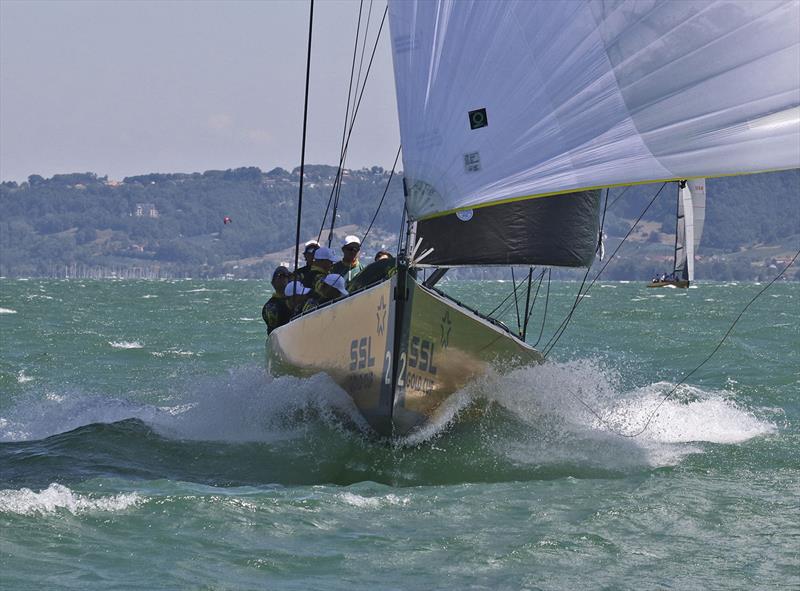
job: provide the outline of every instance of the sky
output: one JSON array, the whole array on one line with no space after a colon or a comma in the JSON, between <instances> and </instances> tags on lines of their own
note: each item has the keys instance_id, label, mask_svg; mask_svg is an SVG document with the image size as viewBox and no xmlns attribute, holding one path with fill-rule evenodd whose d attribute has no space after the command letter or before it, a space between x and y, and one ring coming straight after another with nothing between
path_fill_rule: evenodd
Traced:
<instances>
[{"instance_id":1,"label":"sky","mask_svg":"<svg viewBox=\"0 0 800 591\"><path fill-rule=\"evenodd\" d=\"M93 172L114 179L153 172L193 172L249 166L294 168L300 161L309 3L303 0L154 1L0 0L0 180L22 181L32 174L45 176L73 172ZM315 5L306 163L335 165L338 161L359 3L355 0L316 0ZM399 137L387 22L384 28L356 124L346 166L352 168L377 165L390 169L399 144ZM385 7L385 0L374 0L366 62Z\"/></svg>"}]
</instances>

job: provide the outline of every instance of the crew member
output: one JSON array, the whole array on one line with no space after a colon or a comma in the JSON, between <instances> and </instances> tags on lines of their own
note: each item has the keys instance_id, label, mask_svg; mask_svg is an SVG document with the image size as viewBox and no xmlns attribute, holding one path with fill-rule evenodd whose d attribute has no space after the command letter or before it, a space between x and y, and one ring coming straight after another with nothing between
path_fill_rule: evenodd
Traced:
<instances>
[{"instance_id":1,"label":"crew member","mask_svg":"<svg viewBox=\"0 0 800 591\"><path fill-rule=\"evenodd\" d=\"M312 286L307 285L306 278L310 275L312 266L314 261L314 253L321 245L315 240L310 240L305 243L303 254L306 264L303 266L297 269L296 278L308 287Z\"/></svg>"},{"instance_id":2,"label":"crew member","mask_svg":"<svg viewBox=\"0 0 800 591\"><path fill-rule=\"evenodd\" d=\"M396 259L389 253L385 251L380 251L375 258L375 262L368 264L356 278L347 285L348 290L351 293L384 280L395 274L397 270L396 263Z\"/></svg>"},{"instance_id":3,"label":"crew member","mask_svg":"<svg viewBox=\"0 0 800 591\"><path fill-rule=\"evenodd\" d=\"M291 313L287 301L285 291L291 275L288 269L284 266L279 266L274 270L271 282L274 292L271 298L266 302L262 308L262 317L267 326L268 334L276 328L288 322L291 317Z\"/></svg>"},{"instance_id":4,"label":"crew member","mask_svg":"<svg viewBox=\"0 0 800 591\"><path fill-rule=\"evenodd\" d=\"M319 247L314 253L313 263L309 271L306 275L303 281L303 285L308 288L315 290L317 285L325 276L329 274L334 263L333 259L334 257L332 250L326 247Z\"/></svg>"},{"instance_id":5,"label":"crew member","mask_svg":"<svg viewBox=\"0 0 800 591\"><path fill-rule=\"evenodd\" d=\"M303 286L302 282L294 281L287 284L285 291L288 307L292 317L293 317L301 313L305 304L308 299L311 290Z\"/></svg>"},{"instance_id":6,"label":"crew member","mask_svg":"<svg viewBox=\"0 0 800 591\"><path fill-rule=\"evenodd\" d=\"M313 294L306 302L303 309L304 312L314 309L318 306L347 295L349 294L345 286L345 279L340 275L332 273L324 277Z\"/></svg>"},{"instance_id":7,"label":"crew member","mask_svg":"<svg viewBox=\"0 0 800 591\"><path fill-rule=\"evenodd\" d=\"M350 235L345 238L342 248L343 257L342 260L335 264L330 272L343 276L347 285L364 269L359 260L361 242L358 236Z\"/></svg>"}]
</instances>

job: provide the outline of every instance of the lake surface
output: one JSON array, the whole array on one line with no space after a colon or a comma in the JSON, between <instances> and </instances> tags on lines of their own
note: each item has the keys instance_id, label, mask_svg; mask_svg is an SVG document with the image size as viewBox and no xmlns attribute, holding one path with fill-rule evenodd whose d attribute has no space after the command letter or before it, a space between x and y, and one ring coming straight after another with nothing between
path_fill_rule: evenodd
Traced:
<instances>
[{"instance_id":1,"label":"lake surface","mask_svg":"<svg viewBox=\"0 0 800 591\"><path fill-rule=\"evenodd\" d=\"M699 284L695 290L648 289L641 283L596 284L544 365L486 377L462 393L471 402L415 438L390 445L355 429L354 410L340 390L322 375L306 380L268 377L264 370L265 329L259 312L270 291L267 281L69 281L0 279L0 589L558 589L798 589L800 577L800 284L777 283L752 305L715 357L657 407L683 376L707 356L761 285ZM512 289L509 282L450 282L443 288L488 312ZM541 344L547 341L573 303L578 283L553 283ZM529 329L529 342L539 338L543 307L540 299ZM503 317L509 326L517 326L513 306Z\"/></svg>"}]
</instances>

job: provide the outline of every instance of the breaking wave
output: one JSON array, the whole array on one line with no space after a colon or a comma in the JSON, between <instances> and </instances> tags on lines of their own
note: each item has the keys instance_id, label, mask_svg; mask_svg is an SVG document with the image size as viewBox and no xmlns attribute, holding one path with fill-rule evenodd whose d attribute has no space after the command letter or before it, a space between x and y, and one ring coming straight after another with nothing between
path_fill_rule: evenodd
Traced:
<instances>
[{"instance_id":1,"label":"breaking wave","mask_svg":"<svg viewBox=\"0 0 800 591\"><path fill-rule=\"evenodd\" d=\"M10 489L0 490L0 513L13 513L23 515L29 515L55 513L60 510L66 511L75 515L90 512L115 512L127 509L141 502L141 497L136 493L127 493L108 496L84 495L76 493L66 486L56 483L52 483L47 488L37 492L27 488L16 490Z\"/></svg>"},{"instance_id":2,"label":"breaking wave","mask_svg":"<svg viewBox=\"0 0 800 591\"><path fill-rule=\"evenodd\" d=\"M730 392L707 391L684 385L658 409L647 429L636 438L622 437L640 430L673 385L660 382L629 390L620 387L617 375L592 361L573 361L518 369L505 374L491 373L453 396L440 416L423 429L403 439L391 442L376 439L348 396L323 374L306 379L267 376L261 367L238 368L223 376L193 378L182 386L169 405L154 405L73 392L61 392L18 404L0 417L0 440L13 447L3 461L10 461L13 468L4 480L16 486L47 486L53 475L41 470L34 458L44 453L78 480L132 473L155 479L163 477L219 485L380 482L397 485L605 476L677 464L688 454L703 453L705 444L736 444L777 431L761 410L742 407ZM359 499L347 497L344 503L357 504Z\"/></svg>"}]
</instances>

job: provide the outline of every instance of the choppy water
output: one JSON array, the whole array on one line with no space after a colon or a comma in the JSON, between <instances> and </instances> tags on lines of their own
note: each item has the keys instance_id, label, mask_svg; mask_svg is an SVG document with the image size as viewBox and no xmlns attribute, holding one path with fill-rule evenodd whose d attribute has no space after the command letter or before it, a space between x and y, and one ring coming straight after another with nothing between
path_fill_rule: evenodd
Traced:
<instances>
[{"instance_id":1,"label":"choppy water","mask_svg":"<svg viewBox=\"0 0 800 591\"><path fill-rule=\"evenodd\" d=\"M259 317L267 283L195 281L158 282L0 281L0 588L22 589L797 589L800 583L800 285L777 284L753 306L715 358L666 401L642 436L624 439L614 432L636 432L678 380L708 354L759 285L703 284L694 290L651 290L636 284L595 285L546 365L490 376L464 391L446 421L393 446L369 437L345 396L322 375L306 380L267 377L263 371L264 329ZM448 290L488 311L511 287L507 282L449 284ZM543 343L572 304L577 283L555 284ZM538 337L539 315L531 323L532 342ZM507 324L516 324L516 312L509 310Z\"/></svg>"}]
</instances>

